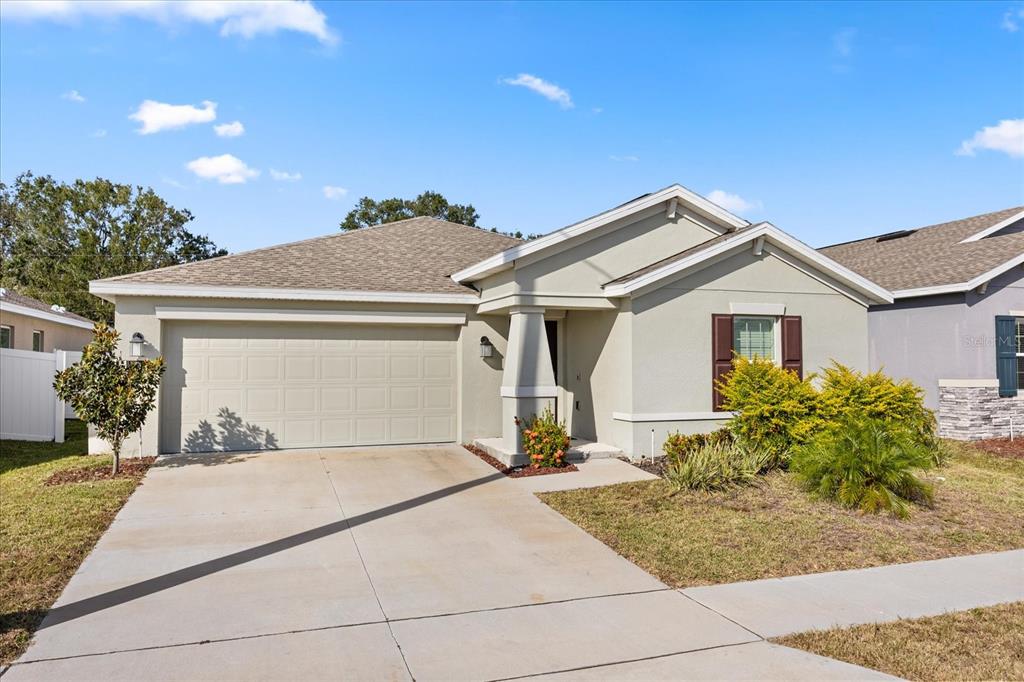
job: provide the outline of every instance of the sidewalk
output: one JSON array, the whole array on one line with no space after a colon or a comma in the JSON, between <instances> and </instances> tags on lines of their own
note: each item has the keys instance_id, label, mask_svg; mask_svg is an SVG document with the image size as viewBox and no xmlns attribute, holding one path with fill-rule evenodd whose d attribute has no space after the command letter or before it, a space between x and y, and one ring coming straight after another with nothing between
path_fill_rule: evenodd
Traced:
<instances>
[{"instance_id":1,"label":"sidewalk","mask_svg":"<svg viewBox=\"0 0 1024 682\"><path fill-rule=\"evenodd\" d=\"M1024 600L1024 549L1002 552L870 568L684 589L683 594L765 638L813 630L936 615L943 613Z\"/></svg>"}]
</instances>

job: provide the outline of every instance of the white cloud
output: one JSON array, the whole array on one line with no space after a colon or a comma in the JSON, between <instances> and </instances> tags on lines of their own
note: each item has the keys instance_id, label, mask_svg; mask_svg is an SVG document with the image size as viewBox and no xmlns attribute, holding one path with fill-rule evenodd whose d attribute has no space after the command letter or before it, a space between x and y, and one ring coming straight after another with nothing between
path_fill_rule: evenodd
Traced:
<instances>
[{"instance_id":1,"label":"white cloud","mask_svg":"<svg viewBox=\"0 0 1024 682\"><path fill-rule=\"evenodd\" d=\"M181 189L187 189L184 184L172 178L168 177L163 177L162 180L165 183L176 188Z\"/></svg>"},{"instance_id":2,"label":"white cloud","mask_svg":"<svg viewBox=\"0 0 1024 682\"><path fill-rule=\"evenodd\" d=\"M325 197L330 200L339 200L345 197L348 193L348 189L338 186L325 185L322 190Z\"/></svg>"},{"instance_id":3,"label":"white cloud","mask_svg":"<svg viewBox=\"0 0 1024 682\"><path fill-rule=\"evenodd\" d=\"M234 122L215 125L214 130L218 137L237 137L242 135L245 131L244 125L239 121L234 121Z\"/></svg>"},{"instance_id":4,"label":"white cloud","mask_svg":"<svg viewBox=\"0 0 1024 682\"><path fill-rule=\"evenodd\" d=\"M143 135L150 134L165 130L182 128L191 124L206 123L215 120L217 103L209 101L202 102L202 109L191 105L174 105L146 99L129 118L141 122L142 126L137 132Z\"/></svg>"},{"instance_id":5,"label":"white cloud","mask_svg":"<svg viewBox=\"0 0 1024 682\"><path fill-rule=\"evenodd\" d=\"M963 156L974 156L977 149L986 149L1005 153L1012 157L1024 157L1024 119L1008 119L1000 121L997 125L984 127L975 133L971 139L963 141L956 154Z\"/></svg>"},{"instance_id":6,"label":"white cloud","mask_svg":"<svg viewBox=\"0 0 1024 682\"><path fill-rule=\"evenodd\" d=\"M508 85L519 86L524 87L544 97L549 100L558 104L561 108L566 109L572 108L574 104L568 91L560 87L541 78L528 74L523 73L514 78L506 78L501 81Z\"/></svg>"},{"instance_id":7,"label":"white cloud","mask_svg":"<svg viewBox=\"0 0 1024 682\"><path fill-rule=\"evenodd\" d=\"M853 53L854 41L857 35L857 28L847 27L833 34L832 38L833 50L839 57L846 58L850 57Z\"/></svg>"},{"instance_id":8,"label":"white cloud","mask_svg":"<svg viewBox=\"0 0 1024 682\"><path fill-rule=\"evenodd\" d=\"M745 199L738 195L730 193L720 189L715 189L707 195L707 199L730 212L737 213L762 208L762 203L759 201L752 201Z\"/></svg>"},{"instance_id":9,"label":"white cloud","mask_svg":"<svg viewBox=\"0 0 1024 682\"><path fill-rule=\"evenodd\" d=\"M637 162L640 160L638 156L634 155L626 155L622 156L616 155L608 156L610 160L618 162Z\"/></svg>"},{"instance_id":10,"label":"white cloud","mask_svg":"<svg viewBox=\"0 0 1024 682\"><path fill-rule=\"evenodd\" d=\"M72 102L79 103L84 103L87 99L82 95L77 90L73 89L62 94L61 98Z\"/></svg>"},{"instance_id":11,"label":"white cloud","mask_svg":"<svg viewBox=\"0 0 1024 682\"><path fill-rule=\"evenodd\" d=\"M1024 20L1024 7L1007 10L1004 14L1000 25L1002 29L1012 33L1019 30L1021 20Z\"/></svg>"},{"instance_id":12,"label":"white cloud","mask_svg":"<svg viewBox=\"0 0 1024 682\"><path fill-rule=\"evenodd\" d=\"M107 136L108 132L104 129L98 129L91 133L89 137L96 138L103 138Z\"/></svg>"},{"instance_id":13,"label":"white cloud","mask_svg":"<svg viewBox=\"0 0 1024 682\"><path fill-rule=\"evenodd\" d=\"M149 21L169 26L182 23L195 22L206 25L219 25L220 36L237 35L247 39L263 34L273 34L281 30L303 33L314 37L323 44L330 45L337 43L339 37L327 26L327 17L308 0L282 0L270 1L248 0L142 0L120 1L84 0L56 2L51 0L28 0L21 2L4 2L4 17L23 21L42 20L70 23L86 18L112 19L126 17Z\"/></svg>"},{"instance_id":14,"label":"white cloud","mask_svg":"<svg viewBox=\"0 0 1024 682\"><path fill-rule=\"evenodd\" d=\"M225 154L214 157L201 157L187 163L186 168L202 179L214 179L223 184L242 184L259 175L259 171L251 168L238 158L230 154Z\"/></svg>"},{"instance_id":15,"label":"white cloud","mask_svg":"<svg viewBox=\"0 0 1024 682\"><path fill-rule=\"evenodd\" d=\"M295 182L302 179L302 175L298 172L292 173L285 171L280 171L272 168L268 170L271 177L274 181L289 182Z\"/></svg>"}]
</instances>

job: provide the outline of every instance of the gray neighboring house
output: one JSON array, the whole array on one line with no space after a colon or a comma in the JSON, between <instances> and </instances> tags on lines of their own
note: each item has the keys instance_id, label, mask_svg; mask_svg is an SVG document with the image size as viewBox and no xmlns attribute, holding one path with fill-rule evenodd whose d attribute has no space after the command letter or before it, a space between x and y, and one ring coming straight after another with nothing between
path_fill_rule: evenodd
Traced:
<instances>
[{"instance_id":1,"label":"gray neighboring house","mask_svg":"<svg viewBox=\"0 0 1024 682\"><path fill-rule=\"evenodd\" d=\"M890 233L821 249L822 253L891 290L895 300L892 304L874 305L869 309L870 368L883 369L893 376L910 379L925 389L927 405L938 412L941 435L962 440L1008 436L1012 427L1018 436L1024 435L1024 206L936 225Z\"/></svg>"},{"instance_id":2,"label":"gray neighboring house","mask_svg":"<svg viewBox=\"0 0 1024 682\"><path fill-rule=\"evenodd\" d=\"M155 411L131 447L143 453L475 441L506 462L524 463L516 420L551 406L568 427L580 456L652 454L670 431L696 432L714 429L730 416L719 408L712 381L730 367L732 353L766 356L797 371L814 371L834 358L858 369L868 369L868 305L892 302L890 292L767 223L752 224L679 185L674 184L528 242L431 218L420 218L168 268L91 282L90 292L114 303L125 352L133 335L144 337L143 355L165 357L168 366Z\"/></svg>"}]
</instances>

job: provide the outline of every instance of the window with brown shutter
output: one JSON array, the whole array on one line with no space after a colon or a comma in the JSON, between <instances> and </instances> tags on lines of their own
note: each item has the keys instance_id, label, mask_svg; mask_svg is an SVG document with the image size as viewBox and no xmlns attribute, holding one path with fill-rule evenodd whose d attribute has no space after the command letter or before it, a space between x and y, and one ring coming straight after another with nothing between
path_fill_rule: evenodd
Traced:
<instances>
[{"instance_id":1,"label":"window with brown shutter","mask_svg":"<svg viewBox=\"0 0 1024 682\"><path fill-rule=\"evenodd\" d=\"M781 348L765 348L765 341L768 337L762 329L756 343L751 342L745 352L740 350L747 358L756 355L771 358L782 367L795 372L802 378L802 321L800 316L784 316L776 319L781 326ZM731 371L733 358L737 342L734 333L735 318L740 317L742 322L757 319L749 316L739 316L720 314L712 314L712 406L714 411L722 410L723 399L717 387L718 382Z\"/></svg>"}]
</instances>

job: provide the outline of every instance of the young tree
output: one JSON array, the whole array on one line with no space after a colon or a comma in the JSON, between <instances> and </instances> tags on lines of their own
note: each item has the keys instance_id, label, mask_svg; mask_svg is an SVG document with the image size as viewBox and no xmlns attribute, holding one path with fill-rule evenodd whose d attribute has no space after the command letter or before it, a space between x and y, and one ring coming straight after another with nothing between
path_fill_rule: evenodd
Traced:
<instances>
[{"instance_id":1,"label":"young tree","mask_svg":"<svg viewBox=\"0 0 1024 682\"><path fill-rule=\"evenodd\" d=\"M58 397L72 406L79 417L96 428L99 436L109 443L113 451L113 474L118 474L123 441L131 434L141 429L147 415L154 405L157 391L165 366L162 358L137 360L125 360L117 352L118 331L98 323L95 327L93 341L84 348L81 361L56 375L54 385Z\"/></svg>"}]
</instances>

